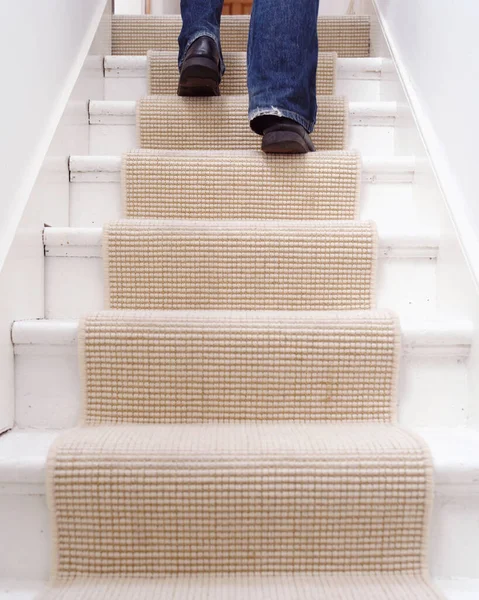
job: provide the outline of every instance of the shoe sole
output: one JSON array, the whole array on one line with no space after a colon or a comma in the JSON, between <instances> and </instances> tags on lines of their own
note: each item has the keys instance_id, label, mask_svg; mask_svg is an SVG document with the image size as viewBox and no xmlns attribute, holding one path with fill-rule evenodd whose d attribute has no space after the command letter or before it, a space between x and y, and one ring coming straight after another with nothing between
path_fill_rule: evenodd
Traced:
<instances>
[{"instance_id":1,"label":"shoe sole","mask_svg":"<svg viewBox=\"0 0 479 600\"><path fill-rule=\"evenodd\" d=\"M178 96L219 96L220 92L219 88L220 78L218 68L214 60L206 58L195 57L186 60L182 66L178 89Z\"/></svg>"},{"instance_id":2,"label":"shoe sole","mask_svg":"<svg viewBox=\"0 0 479 600\"><path fill-rule=\"evenodd\" d=\"M264 134L262 144L262 151L266 153L289 154L301 154L315 151L314 146L310 145L301 135L293 131L282 131L280 130L267 133Z\"/></svg>"}]
</instances>

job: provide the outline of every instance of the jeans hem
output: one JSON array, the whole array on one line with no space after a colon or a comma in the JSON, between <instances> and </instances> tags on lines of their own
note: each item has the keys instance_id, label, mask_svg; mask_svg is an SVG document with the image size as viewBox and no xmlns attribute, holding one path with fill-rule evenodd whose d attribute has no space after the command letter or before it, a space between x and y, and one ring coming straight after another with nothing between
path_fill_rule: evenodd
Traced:
<instances>
[{"instance_id":1,"label":"jeans hem","mask_svg":"<svg viewBox=\"0 0 479 600\"><path fill-rule=\"evenodd\" d=\"M181 57L178 64L178 69L181 70L182 65L184 61L186 54L193 43L199 38L205 36L209 37L214 40L220 52L220 73L221 77L224 75L225 67L221 53L220 46L220 42L218 38L214 34L206 30L202 30L197 32L190 38L186 44L185 48Z\"/></svg>"},{"instance_id":2,"label":"jeans hem","mask_svg":"<svg viewBox=\"0 0 479 600\"><path fill-rule=\"evenodd\" d=\"M270 115L291 119L303 126L309 134L313 131L315 125L315 121L309 121L299 114L293 111L287 110L276 106L270 105L271 106L259 107L249 110L248 116L250 123L256 118L261 116Z\"/></svg>"}]
</instances>

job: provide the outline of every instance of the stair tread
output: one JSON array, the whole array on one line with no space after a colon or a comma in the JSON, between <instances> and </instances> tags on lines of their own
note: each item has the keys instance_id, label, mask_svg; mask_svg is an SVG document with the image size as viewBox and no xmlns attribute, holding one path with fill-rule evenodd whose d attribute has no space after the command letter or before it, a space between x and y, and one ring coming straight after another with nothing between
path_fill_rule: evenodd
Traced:
<instances>
[{"instance_id":1,"label":"stair tread","mask_svg":"<svg viewBox=\"0 0 479 600\"><path fill-rule=\"evenodd\" d=\"M311 154L310 165L328 185L326 192L318 184L301 192L301 176L295 190L294 203L282 203L284 183L288 181L286 174L271 173L264 158L256 151L207 152L191 151L153 151L154 168L147 161L145 175L148 179L145 196L135 183L130 183L131 216L198 218L260 218L288 218L293 219L334 217L325 211L337 194L336 187L321 165L327 164L315 157L321 152ZM392 227L411 233L412 222L416 231L426 228L430 230L440 221L430 201L424 194L417 194L418 186L415 182L416 170L421 168L421 161L412 156L390 158L368 156L362 158L359 176L361 187L360 218L376 220L379 231ZM70 227L97 227L112 219L120 217L125 206L125 192L120 184L122 177L122 156L87 156L75 155L70 157L70 179L72 183L70 211ZM253 163L259 159L258 167L253 172L254 178L246 179L239 170L243 161ZM223 204L222 184L217 175L219 169L226 172L226 204ZM237 187L234 182L242 182L239 206L234 200ZM179 171L185 180L185 189L176 185ZM347 192L350 183L341 182L341 188ZM337 159L329 153L325 161ZM340 203L344 208L348 194ZM198 192L204 200L198 204ZM269 181L273 184L271 188L264 188ZM176 164L184 164L178 172ZM123 168L127 169L128 163L123 162ZM341 213L335 208L336 218ZM305 165L300 172L305 175ZM161 185L165 176L166 186Z\"/></svg>"},{"instance_id":2,"label":"stair tread","mask_svg":"<svg viewBox=\"0 0 479 600\"><path fill-rule=\"evenodd\" d=\"M112 54L145 54L150 48L175 50L177 46L177 38L181 28L181 16L177 14L165 14L160 16L150 15L114 15L112 19ZM347 15L341 16L320 16L318 18L318 32L319 46L326 51L336 51L342 56L370 56L370 18L366 16ZM224 51L244 51L247 47L247 43L250 15L223 15L222 20L222 45Z\"/></svg>"},{"instance_id":3,"label":"stair tread","mask_svg":"<svg viewBox=\"0 0 479 600\"><path fill-rule=\"evenodd\" d=\"M437 492L441 493L441 487L448 491L453 487L457 487L460 492L475 493L479 492L479 432L471 429L463 428L414 428L413 431L420 435L429 445L433 460ZM20 484L43 484L45 479L46 460L50 446L62 432L47 430L23 430L15 429L0 436L0 493L10 493ZM229 427L244 428L244 423ZM166 425L162 427L182 427L177 425ZM201 425L203 429L209 425Z\"/></svg>"}]
</instances>

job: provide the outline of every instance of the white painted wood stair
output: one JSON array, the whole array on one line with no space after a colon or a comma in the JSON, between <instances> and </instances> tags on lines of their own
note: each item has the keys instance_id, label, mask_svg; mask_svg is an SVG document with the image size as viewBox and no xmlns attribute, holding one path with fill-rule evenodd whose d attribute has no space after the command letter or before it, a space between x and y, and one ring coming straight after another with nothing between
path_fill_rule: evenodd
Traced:
<instances>
[{"instance_id":1,"label":"white painted wood stair","mask_svg":"<svg viewBox=\"0 0 479 600\"><path fill-rule=\"evenodd\" d=\"M403 107L393 100L386 102L349 102L349 121L350 125L349 140L349 146L360 151L365 155L395 156L394 135L396 126L400 123ZM123 100L107 100L103 101L92 101L89 105L89 121L91 126L90 137L90 154L108 155L126 152L137 145L136 132L136 102Z\"/></svg>"},{"instance_id":2,"label":"white painted wood stair","mask_svg":"<svg viewBox=\"0 0 479 600\"><path fill-rule=\"evenodd\" d=\"M436 493L430 545L430 568L450 600L471 600L479 594L479 526L479 434L466 428L469 395L467 367L474 332L472 323L458 314L451 314L437 289L437 259L442 247L438 199L423 183L424 159L416 156L414 146L403 142L403 127L408 118L408 109L394 98L396 75L391 59L377 57L338 60L338 92L350 99L350 147L361 150L363 158L361 218L376 220L380 238L380 261L378 279L378 306L395 309L400 315L403 339L400 379L399 408L400 422L420 432L431 446L435 471ZM120 154L135 146L135 101L146 93L146 57L105 57L105 100L89 102L90 155L70 157L70 202L45 229L45 320L16 322L12 329L16 368L16 430L0 438L0 529L8 543L0 551L1 578L0 598L33 598L41 582L47 579L50 559L49 519L45 499L45 462L49 446L60 430L76 424L80 395L76 345L78 316L103 307L103 275L101 253L101 228L104 222L120 217Z\"/></svg>"}]
</instances>

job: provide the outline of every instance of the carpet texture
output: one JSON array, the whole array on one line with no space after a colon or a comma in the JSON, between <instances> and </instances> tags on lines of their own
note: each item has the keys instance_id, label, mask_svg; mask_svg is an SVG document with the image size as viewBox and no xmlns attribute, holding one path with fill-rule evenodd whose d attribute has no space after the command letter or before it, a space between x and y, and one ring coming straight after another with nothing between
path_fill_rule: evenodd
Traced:
<instances>
[{"instance_id":1,"label":"carpet texture","mask_svg":"<svg viewBox=\"0 0 479 600\"><path fill-rule=\"evenodd\" d=\"M377 234L373 222L269 221L122 220L105 225L103 235L106 287L105 306L115 309L241 309L342 310L371 309L375 302L375 281L377 250Z\"/></svg>"},{"instance_id":2,"label":"carpet texture","mask_svg":"<svg viewBox=\"0 0 479 600\"><path fill-rule=\"evenodd\" d=\"M385 312L326 312L300 311L287 313L259 311L234 312L224 311L110 311L88 316L80 324L80 358L83 369L84 424L91 425L114 423L156 423L266 421L317 421L330 422L347 421L390 422L395 414L395 399L400 346L400 333L396 318Z\"/></svg>"},{"instance_id":3,"label":"carpet texture","mask_svg":"<svg viewBox=\"0 0 479 600\"><path fill-rule=\"evenodd\" d=\"M168 94L172 95L176 94L178 85L178 73L177 52L148 50L147 58L148 94L155 95ZM247 94L247 79L246 52L234 52L232 53L224 53L224 58L226 70L220 85L221 95L234 95ZM330 53L320 52L318 57L317 78L317 95L334 95L336 84L336 53Z\"/></svg>"},{"instance_id":4,"label":"carpet texture","mask_svg":"<svg viewBox=\"0 0 479 600\"><path fill-rule=\"evenodd\" d=\"M57 554L55 577L83 576L154 577L201 574L349 573L420 573L425 559L424 535L431 503L431 470L429 453L423 442L399 427L387 424L211 424L101 426L72 430L57 439L49 458L49 492L56 519L54 538Z\"/></svg>"},{"instance_id":5,"label":"carpet texture","mask_svg":"<svg viewBox=\"0 0 479 600\"><path fill-rule=\"evenodd\" d=\"M112 20L112 55L145 55L150 49L178 51L178 38L181 28L181 19L179 15L146 16L120 15L113 15ZM370 52L370 18L363 16L323 16L318 18L318 32L319 48L324 52L336 52L339 57L368 57ZM250 16L223 16L221 20L221 42L223 52L246 52L247 44Z\"/></svg>"},{"instance_id":6,"label":"carpet texture","mask_svg":"<svg viewBox=\"0 0 479 600\"><path fill-rule=\"evenodd\" d=\"M250 128L248 120L248 99L246 95L203 98L188 98L173 96L149 96L137 102L137 125L138 147L150 149L188 150L222 150L259 149L261 144L261 136L255 134ZM332 96L322 96L317 99L318 106L317 125L311 137L317 150L345 150L347 146L349 104L345 98Z\"/></svg>"},{"instance_id":7,"label":"carpet texture","mask_svg":"<svg viewBox=\"0 0 479 600\"><path fill-rule=\"evenodd\" d=\"M358 218L361 175L361 158L357 152L317 152L302 156L270 156L258 151L189 151L133 150L122 157L122 187L124 215L129 218L241 219L345 220Z\"/></svg>"}]
</instances>

